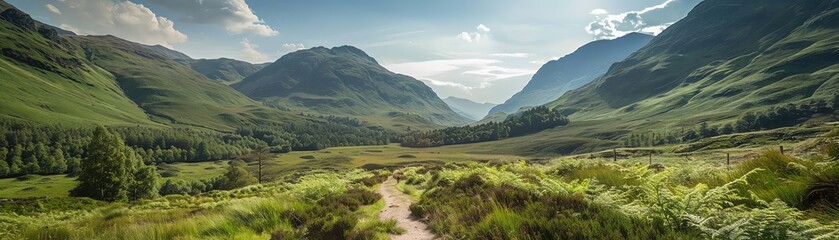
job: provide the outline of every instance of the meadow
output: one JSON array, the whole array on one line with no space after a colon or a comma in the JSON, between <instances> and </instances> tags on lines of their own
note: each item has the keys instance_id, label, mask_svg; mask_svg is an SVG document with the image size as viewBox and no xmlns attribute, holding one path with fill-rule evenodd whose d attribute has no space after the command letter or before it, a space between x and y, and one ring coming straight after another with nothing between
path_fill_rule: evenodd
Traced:
<instances>
[{"instance_id":1,"label":"meadow","mask_svg":"<svg viewBox=\"0 0 839 240\"><path fill-rule=\"evenodd\" d=\"M797 138L767 142L759 133L753 136L726 136L688 144L641 148L625 148L558 157L482 154L485 149L463 150L466 145L431 148L407 148L396 145L327 148L317 151L299 151L272 155L263 162L264 183L231 190L217 190L189 195L169 195L149 200L115 203L67 197L67 191L76 185L74 178L63 175L33 175L1 180L0 199L0 238L23 239L384 239L404 231L392 220L379 218L379 212L386 207L377 190L380 183L391 176L400 180L396 188L414 198L411 212L426 222L432 232L443 239L791 239L839 239L839 163L835 141L839 131L818 132L803 141ZM157 167L164 180L197 181L224 174L228 161L162 164ZM706 147L735 137L752 139L735 147ZM248 171L255 174L259 171L258 161L247 164Z\"/></svg>"}]
</instances>

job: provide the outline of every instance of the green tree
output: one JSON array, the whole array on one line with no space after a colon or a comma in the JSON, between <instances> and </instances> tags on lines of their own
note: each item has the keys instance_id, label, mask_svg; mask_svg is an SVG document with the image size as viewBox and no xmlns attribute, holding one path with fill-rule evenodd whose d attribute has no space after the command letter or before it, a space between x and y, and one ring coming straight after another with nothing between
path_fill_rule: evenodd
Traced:
<instances>
[{"instance_id":1,"label":"green tree","mask_svg":"<svg viewBox=\"0 0 839 240\"><path fill-rule=\"evenodd\" d=\"M231 162L227 173L222 177L220 187L221 189L228 190L242 187L258 183L258 179L245 169L245 162L238 160Z\"/></svg>"},{"instance_id":2,"label":"green tree","mask_svg":"<svg viewBox=\"0 0 839 240\"><path fill-rule=\"evenodd\" d=\"M4 177L10 175L11 173L10 167L7 161L8 150L4 147L0 147L0 176Z\"/></svg>"},{"instance_id":3,"label":"green tree","mask_svg":"<svg viewBox=\"0 0 839 240\"><path fill-rule=\"evenodd\" d=\"M107 129L101 126L96 128L92 139L85 149L85 156L82 160L80 166L77 180L80 184L70 193L74 196L87 197L95 199L107 201L118 201L126 199L128 195L127 187L130 180L127 163L128 161L123 140L117 135L112 133Z\"/></svg>"},{"instance_id":4,"label":"green tree","mask_svg":"<svg viewBox=\"0 0 839 240\"><path fill-rule=\"evenodd\" d=\"M146 166L140 158L132 153L133 156L128 158L129 163L128 164L133 166L130 168L131 174L131 179L128 188L129 191L128 196L130 200L151 199L158 196L158 174L154 166ZM126 147L129 151L131 150Z\"/></svg>"},{"instance_id":5,"label":"green tree","mask_svg":"<svg viewBox=\"0 0 839 240\"><path fill-rule=\"evenodd\" d=\"M80 168L80 165L81 159L77 157L69 157L71 158L67 159L67 172L73 175L76 175L78 172Z\"/></svg>"},{"instance_id":6,"label":"green tree","mask_svg":"<svg viewBox=\"0 0 839 240\"><path fill-rule=\"evenodd\" d=\"M38 159L37 159L36 155L32 154L28 156L23 160L24 165L23 169L23 173L30 174L32 174L39 173L41 170Z\"/></svg>"},{"instance_id":7,"label":"green tree","mask_svg":"<svg viewBox=\"0 0 839 240\"><path fill-rule=\"evenodd\" d=\"M23 151L21 146L16 144L12 151L11 156L9 160L10 173L13 175L22 174L23 168L24 166L22 158L22 153Z\"/></svg>"},{"instance_id":8,"label":"green tree","mask_svg":"<svg viewBox=\"0 0 839 240\"><path fill-rule=\"evenodd\" d=\"M55 162L53 157L49 155L48 150L42 142L38 142L40 143L36 144L33 150L32 155L37 159L37 163L39 171L34 171L30 173L39 173L50 174L55 173L51 171L55 168Z\"/></svg>"},{"instance_id":9,"label":"green tree","mask_svg":"<svg viewBox=\"0 0 839 240\"><path fill-rule=\"evenodd\" d=\"M67 172L68 167L64 152L61 147L60 145L55 148L53 155L54 163L50 171L53 173L63 173Z\"/></svg>"}]
</instances>

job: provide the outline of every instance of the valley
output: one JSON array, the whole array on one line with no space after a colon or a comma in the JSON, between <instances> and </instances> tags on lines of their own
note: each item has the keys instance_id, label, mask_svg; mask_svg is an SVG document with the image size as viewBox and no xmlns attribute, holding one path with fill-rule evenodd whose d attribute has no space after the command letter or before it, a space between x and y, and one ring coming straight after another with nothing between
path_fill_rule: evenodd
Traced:
<instances>
[{"instance_id":1,"label":"valley","mask_svg":"<svg viewBox=\"0 0 839 240\"><path fill-rule=\"evenodd\" d=\"M227 0L181 1L137 0L43 1L0 0L0 239L612 239L839 239L839 1L670 0L659 3L628 1L598 3L609 9L568 2L517 3L483 2L453 15L439 3L376 3L376 11L330 1L322 5L306 2L277 7L273 1ZM577 12L544 14L543 9Z\"/></svg>"}]
</instances>

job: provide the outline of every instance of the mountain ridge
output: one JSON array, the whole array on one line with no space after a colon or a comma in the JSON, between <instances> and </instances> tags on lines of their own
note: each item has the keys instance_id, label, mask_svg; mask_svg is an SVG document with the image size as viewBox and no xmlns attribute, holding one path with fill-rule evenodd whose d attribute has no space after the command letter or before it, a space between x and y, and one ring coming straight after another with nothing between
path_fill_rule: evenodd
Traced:
<instances>
[{"instance_id":1,"label":"mountain ridge","mask_svg":"<svg viewBox=\"0 0 839 240\"><path fill-rule=\"evenodd\" d=\"M538 106L554 101L568 91L582 86L603 75L609 68L614 63L622 60L648 43L654 36L640 33L631 33L616 39L608 40L599 40L588 43L580 47L573 52L559 59L549 61L542 66L523 89L501 104L493 108L490 113L502 112L507 113L514 113L522 108Z\"/></svg>"},{"instance_id":2,"label":"mountain ridge","mask_svg":"<svg viewBox=\"0 0 839 240\"><path fill-rule=\"evenodd\" d=\"M468 99L460 98L452 96L442 99L453 110L461 115L474 121L480 120L487 116L487 115L492 108L498 105L493 103L478 103Z\"/></svg>"}]
</instances>

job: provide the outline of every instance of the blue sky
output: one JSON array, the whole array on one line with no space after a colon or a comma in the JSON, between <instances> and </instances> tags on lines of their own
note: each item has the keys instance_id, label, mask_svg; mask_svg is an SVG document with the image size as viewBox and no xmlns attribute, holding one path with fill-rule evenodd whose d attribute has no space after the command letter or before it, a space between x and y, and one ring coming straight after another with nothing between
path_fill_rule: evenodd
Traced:
<instances>
[{"instance_id":1,"label":"blue sky","mask_svg":"<svg viewBox=\"0 0 839 240\"><path fill-rule=\"evenodd\" d=\"M482 102L502 102L521 89L544 62L564 55L592 40L617 37L629 32L638 31L657 33L686 15L700 0L522 0L518 1L498 0L434 0L412 1L377 0L326 0L296 1L272 0L7 0L41 21L83 34L109 34L145 44L161 44L185 53L195 58L214 58L225 57L254 62L271 62L292 51L319 46L353 45L362 49L392 71L413 76L431 86L441 97L456 96Z\"/></svg>"}]
</instances>

